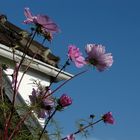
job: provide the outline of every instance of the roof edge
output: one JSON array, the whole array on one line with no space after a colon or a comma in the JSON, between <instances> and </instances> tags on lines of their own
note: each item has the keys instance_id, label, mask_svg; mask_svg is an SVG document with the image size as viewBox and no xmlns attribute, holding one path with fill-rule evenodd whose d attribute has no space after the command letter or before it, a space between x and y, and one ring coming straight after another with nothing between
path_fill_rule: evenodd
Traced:
<instances>
[{"instance_id":1,"label":"roof edge","mask_svg":"<svg viewBox=\"0 0 140 140\"><path fill-rule=\"evenodd\" d=\"M74 75L71 74L67 72L63 71L61 71L61 72L59 71L61 70L57 68L45 63L40 61L41 60L34 59L32 63L30 64L30 68L34 69L40 72L50 76L55 77L59 72L60 72L61 73L57 76L57 81L63 80L67 80L73 77ZM11 60L13 60L13 54L12 49L11 49L8 47L2 44L0 44L0 55ZM18 59L20 60L22 56L23 53L17 50L16 49L15 56L15 57L18 61ZM25 60L24 65L28 65L30 62L31 60L32 62L32 57L28 56L26 56L26 62Z\"/></svg>"}]
</instances>

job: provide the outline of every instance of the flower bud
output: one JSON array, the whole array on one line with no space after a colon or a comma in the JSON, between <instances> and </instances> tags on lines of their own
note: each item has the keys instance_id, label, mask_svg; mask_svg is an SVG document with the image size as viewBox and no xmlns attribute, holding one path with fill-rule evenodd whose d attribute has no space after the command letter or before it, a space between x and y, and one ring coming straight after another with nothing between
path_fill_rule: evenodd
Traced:
<instances>
[{"instance_id":1,"label":"flower bud","mask_svg":"<svg viewBox=\"0 0 140 140\"><path fill-rule=\"evenodd\" d=\"M109 112L105 114L102 116L102 118L105 123L114 124L115 121L113 117L112 112Z\"/></svg>"},{"instance_id":2,"label":"flower bud","mask_svg":"<svg viewBox=\"0 0 140 140\"><path fill-rule=\"evenodd\" d=\"M59 102L60 106L64 107L68 106L72 104L72 100L71 97L70 97L65 94L64 94L60 97Z\"/></svg>"}]
</instances>

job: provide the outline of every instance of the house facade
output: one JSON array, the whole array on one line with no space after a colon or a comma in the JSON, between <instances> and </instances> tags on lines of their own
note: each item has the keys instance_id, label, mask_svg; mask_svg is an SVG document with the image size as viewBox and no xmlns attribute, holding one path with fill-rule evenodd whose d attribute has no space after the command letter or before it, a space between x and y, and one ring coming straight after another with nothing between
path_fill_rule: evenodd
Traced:
<instances>
[{"instance_id":1,"label":"house facade","mask_svg":"<svg viewBox=\"0 0 140 140\"><path fill-rule=\"evenodd\" d=\"M17 97L16 98L15 105L28 105L30 104L29 95L31 95L32 90L33 86L33 81L40 81L42 85L49 86L50 82L55 81L53 82L58 82L62 80L66 80L70 79L73 75L69 73L62 71L60 73L56 79L56 75L59 73L60 69L58 68L59 58L53 54L52 54L50 49L46 47L45 47L39 43L37 41L33 40L28 51L25 52L24 46L25 46L29 37L21 38L21 34L23 33L23 30L9 22L4 15L1 15L0 18L0 65L4 65L3 64L8 66L8 68L2 72L2 81L4 89L4 93L7 97L9 101L12 101L13 96L12 93L11 80L12 82L12 76L14 69L14 64L15 66L13 59L17 61L22 59L23 53L26 53L26 56L18 75L18 80L21 78L24 72L28 65L30 65L28 71L25 73L20 85ZM45 120L43 119L38 119L34 113L33 113L31 117L29 119L27 123L25 120L25 125L30 132L34 135L35 131L31 128L35 127L39 128L41 132L44 125ZM42 138L42 140L47 140L48 136L44 134ZM17 114L20 116L23 112L17 110ZM28 127L28 126L29 121L32 127ZM37 53L34 58L34 54L36 53L37 51Z\"/></svg>"}]
</instances>

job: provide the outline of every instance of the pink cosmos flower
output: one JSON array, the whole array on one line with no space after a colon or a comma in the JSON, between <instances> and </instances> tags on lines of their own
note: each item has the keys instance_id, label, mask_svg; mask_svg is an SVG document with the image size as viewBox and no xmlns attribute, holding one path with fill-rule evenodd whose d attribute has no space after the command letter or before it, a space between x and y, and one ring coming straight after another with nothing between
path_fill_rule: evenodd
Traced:
<instances>
[{"instance_id":1,"label":"pink cosmos flower","mask_svg":"<svg viewBox=\"0 0 140 140\"><path fill-rule=\"evenodd\" d=\"M44 93L46 95L48 94L52 91L49 90L47 94L46 94L46 90L43 89L39 90L41 89L35 90L33 87L32 94L33 95L29 95L29 98L31 102L31 106L32 105L37 107L34 109L35 113L37 113L38 118L44 118L48 116L51 112L55 104L54 99L50 96L49 96L45 98L41 98L44 97Z\"/></svg>"},{"instance_id":2,"label":"pink cosmos flower","mask_svg":"<svg viewBox=\"0 0 140 140\"><path fill-rule=\"evenodd\" d=\"M69 135L66 137L66 140L75 140L75 138L73 134Z\"/></svg>"},{"instance_id":3,"label":"pink cosmos flower","mask_svg":"<svg viewBox=\"0 0 140 140\"><path fill-rule=\"evenodd\" d=\"M25 20L24 21L25 24L33 24L38 25L42 27L42 31L43 29L45 32L56 33L54 32L59 32L59 29L57 25L46 15L40 15L40 14L35 16L31 15L33 14L31 13L29 8L25 8L24 13L24 14L27 19Z\"/></svg>"},{"instance_id":4,"label":"pink cosmos flower","mask_svg":"<svg viewBox=\"0 0 140 140\"><path fill-rule=\"evenodd\" d=\"M24 23L28 24L33 23L35 23L36 25L37 21L37 16L33 16L32 13L31 13L29 8L25 8L24 11L24 15L25 15L27 19L23 21L25 22Z\"/></svg>"},{"instance_id":5,"label":"pink cosmos flower","mask_svg":"<svg viewBox=\"0 0 140 140\"><path fill-rule=\"evenodd\" d=\"M78 49L75 45L71 45L69 46L68 47L68 56L72 62L73 61L75 63L76 67L80 68L84 66L86 64L85 59L82 55L82 54L79 49L79 47Z\"/></svg>"},{"instance_id":6,"label":"pink cosmos flower","mask_svg":"<svg viewBox=\"0 0 140 140\"><path fill-rule=\"evenodd\" d=\"M113 62L113 55L112 57L111 53L105 53L105 47L101 45L91 44L87 44L86 48L86 52L88 56L87 57L86 59L87 63L88 63L96 67L99 71L103 71L108 68L112 66Z\"/></svg>"},{"instance_id":7,"label":"pink cosmos flower","mask_svg":"<svg viewBox=\"0 0 140 140\"><path fill-rule=\"evenodd\" d=\"M63 107L64 107L68 106L72 104L72 100L71 97L70 97L65 94L64 94L60 97L59 102L59 104Z\"/></svg>"},{"instance_id":8,"label":"pink cosmos flower","mask_svg":"<svg viewBox=\"0 0 140 140\"><path fill-rule=\"evenodd\" d=\"M109 112L105 114L102 116L102 118L105 123L114 124L115 121L113 117L112 112Z\"/></svg>"}]
</instances>

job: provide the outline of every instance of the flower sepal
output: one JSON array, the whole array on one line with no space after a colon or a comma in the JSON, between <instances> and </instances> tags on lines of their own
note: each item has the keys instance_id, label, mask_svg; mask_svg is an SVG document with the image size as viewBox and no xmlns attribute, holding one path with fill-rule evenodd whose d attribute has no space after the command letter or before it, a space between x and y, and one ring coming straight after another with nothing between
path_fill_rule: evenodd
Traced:
<instances>
[{"instance_id":1,"label":"flower sepal","mask_svg":"<svg viewBox=\"0 0 140 140\"><path fill-rule=\"evenodd\" d=\"M57 105L55 109L58 111L63 111L64 109L65 108L60 105Z\"/></svg>"}]
</instances>

